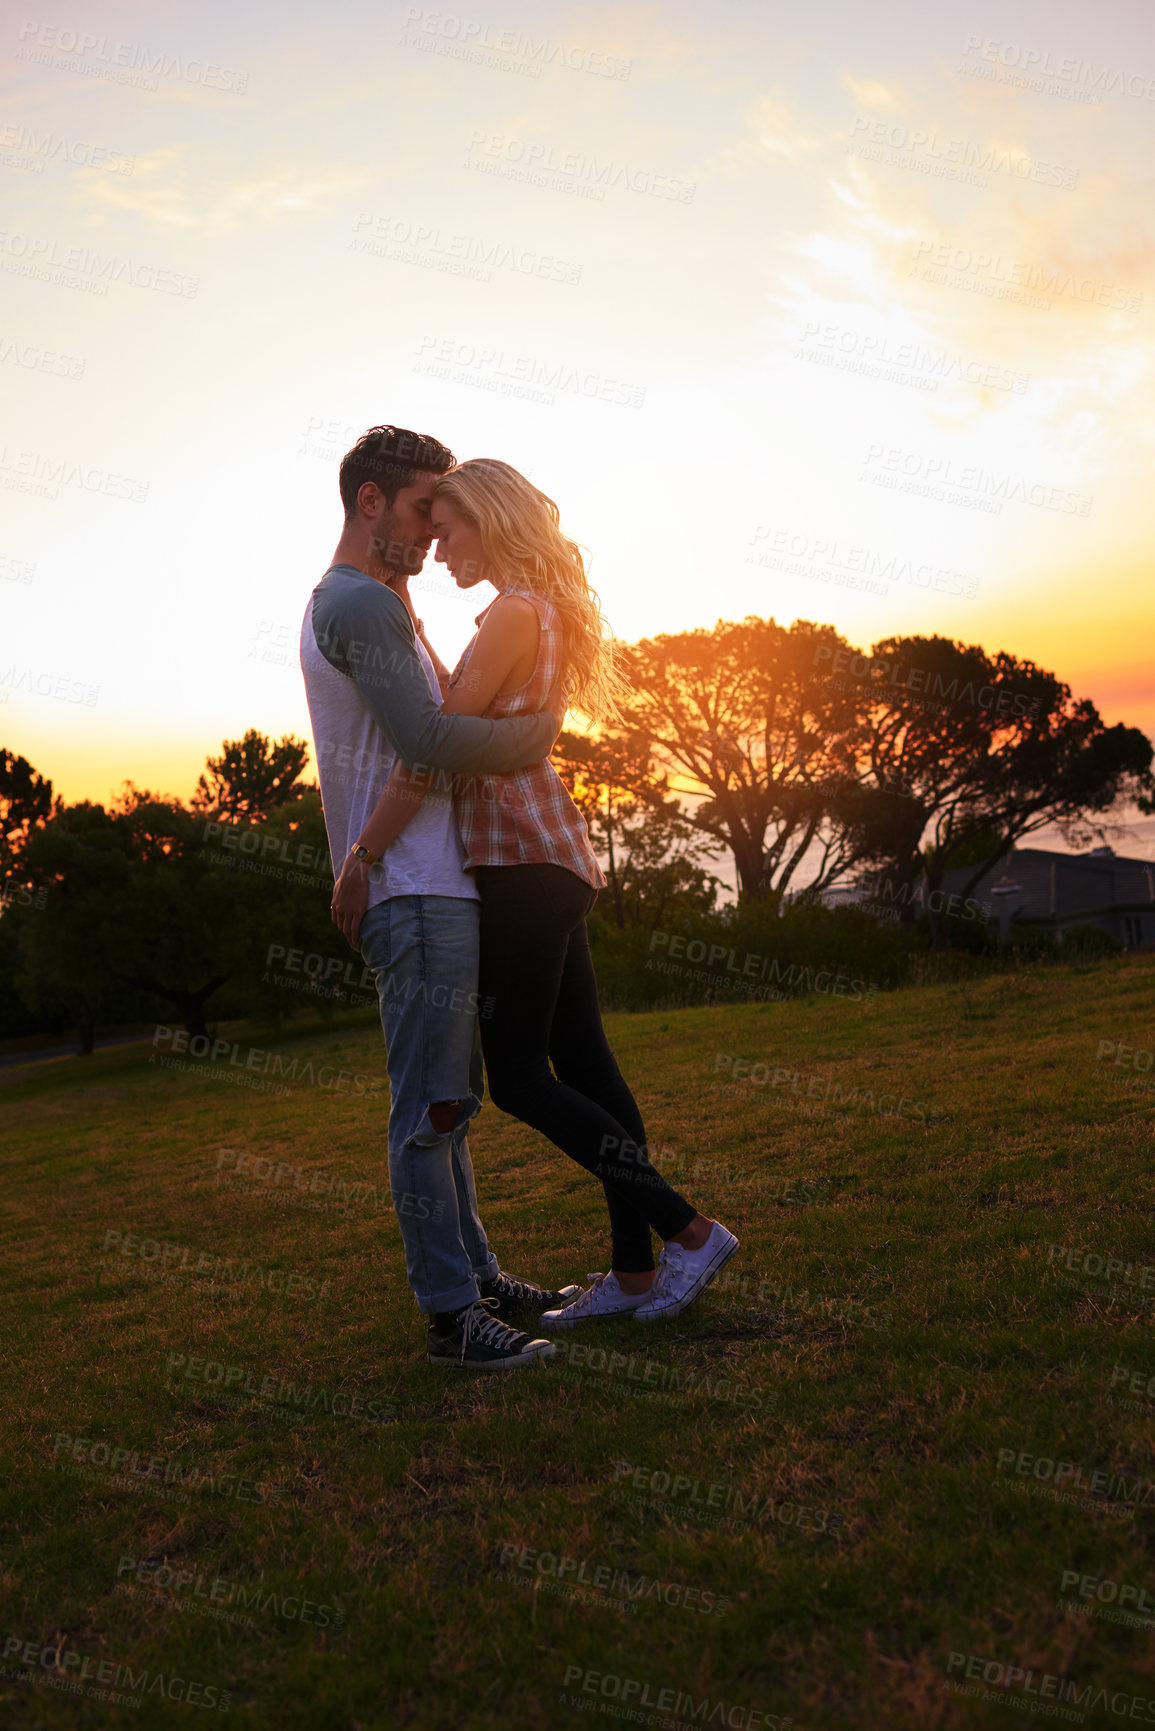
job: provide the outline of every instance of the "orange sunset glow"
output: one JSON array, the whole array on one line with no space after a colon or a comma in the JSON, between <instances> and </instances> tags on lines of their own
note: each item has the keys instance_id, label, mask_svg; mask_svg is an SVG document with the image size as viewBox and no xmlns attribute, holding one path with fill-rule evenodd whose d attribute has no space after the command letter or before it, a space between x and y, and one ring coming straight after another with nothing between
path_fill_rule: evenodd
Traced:
<instances>
[{"instance_id":1,"label":"orange sunset glow","mask_svg":"<svg viewBox=\"0 0 1155 1731\"><path fill-rule=\"evenodd\" d=\"M933 632L1034 658L1098 704L1106 720L1155 727L1151 671L1151 205L1141 174L1150 109L1139 6L953 12L902 5L870 19L844 3L815 9L520 6L478 26L425 8L280 10L275 36L256 8L106 6L96 24L11 18L0 45L9 84L0 269L5 284L1 707L4 737L70 798L106 799L124 780L187 796L210 750L249 727L308 736L295 633L338 534L337 462L363 427L383 419L433 432L460 456L501 455L557 499L617 632L627 640L753 614L830 621L861 647L894 632ZM431 562L413 590L449 661L470 634L473 610Z\"/></svg>"}]
</instances>

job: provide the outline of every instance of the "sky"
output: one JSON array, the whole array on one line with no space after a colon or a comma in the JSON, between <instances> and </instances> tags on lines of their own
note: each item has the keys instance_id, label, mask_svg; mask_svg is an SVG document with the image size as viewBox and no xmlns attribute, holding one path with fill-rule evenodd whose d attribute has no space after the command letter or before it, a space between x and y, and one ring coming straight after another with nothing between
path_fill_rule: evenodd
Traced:
<instances>
[{"instance_id":1,"label":"sky","mask_svg":"<svg viewBox=\"0 0 1155 1731\"><path fill-rule=\"evenodd\" d=\"M842 0L716 0L713 6L462 1L463 11L375 4L126 3L33 0L0 23L0 743L26 756L66 799L108 799L123 782L187 797L209 753L249 729L309 736L296 647L302 613L340 533L337 463L365 426L387 421L434 434L461 456L501 456L556 499L616 633L627 640L752 615L831 621L859 648L896 633L936 633L1035 659L1096 703L1105 719L1155 730L1152 418L1155 40L1144 0L863 8ZM476 600L456 594L432 561L412 589L432 640L450 663L471 633Z\"/></svg>"}]
</instances>

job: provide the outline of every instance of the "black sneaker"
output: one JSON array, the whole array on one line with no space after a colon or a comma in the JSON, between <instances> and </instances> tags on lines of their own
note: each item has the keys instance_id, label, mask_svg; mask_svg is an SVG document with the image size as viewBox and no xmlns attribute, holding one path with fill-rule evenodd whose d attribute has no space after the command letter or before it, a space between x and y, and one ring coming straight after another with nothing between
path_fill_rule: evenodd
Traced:
<instances>
[{"instance_id":1,"label":"black sneaker","mask_svg":"<svg viewBox=\"0 0 1155 1731\"><path fill-rule=\"evenodd\" d=\"M579 1294L581 1288L574 1284L558 1291L543 1289L533 1283L500 1272L492 1281L479 1281L479 1288L482 1299L494 1298L498 1303L497 1314L503 1321L522 1313L530 1312L540 1315L544 1312L562 1307Z\"/></svg>"},{"instance_id":2,"label":"black sneaker","mask_svg":"<svg viewBox=\"0 0 1155 1731\"><path fill-rule=\"evenodd\" d=\"M480 1299L456 1312L435 1315L430 1321L428 1355L430 1363L486 1371L519 1368L553 1356L558 1349L551 1343L511 1329L495 1314L497 1301L493 1297Z\"/></svg>"}]
</instances>

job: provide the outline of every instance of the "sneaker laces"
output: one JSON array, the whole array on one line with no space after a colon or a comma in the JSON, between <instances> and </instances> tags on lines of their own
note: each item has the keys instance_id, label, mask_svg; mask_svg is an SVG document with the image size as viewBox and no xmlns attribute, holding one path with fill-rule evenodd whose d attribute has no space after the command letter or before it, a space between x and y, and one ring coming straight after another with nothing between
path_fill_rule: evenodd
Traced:
<instances>
[{"instance_id":1,"label":"sneaker laces","mask_svg":"<svg viewBox=\"0 0 1155 1731\"><path fill-rule=\"evenodd\" d=\"M497 1297L504 1295L507 1299L515 1302L519 1305L528 1304L542 1295L543 1290L531 1283L506 1275L503 1271L493 1278L496 1293L491 1295Z\"/></svg>"},{"instance_id":2,"label":"sneaker laces","mask_svg":"<svg viewBox=\"0 0 1155 1731\"><path fill-rule=\"evenodd\" d=\"M498 1301L495 1297L479 1298L462 1314L462 1348L461 1361L464 1362L466 1348L471 1341L496 1348L502 1344L502 1337L515 1333L497 1316Z\"/></svg>"},{"instance_id":3,"label":"sneaker laces","mask_svg":"<svg viewBox=\"0 0 1155 1731\"><path fill-rule=\"evenodd\" d=\"M668 1294L669 1287L673 1279L684 1271L685 1252L684 1247L673 1242L664 1246L660 1254L659 1265L650 1294L651 1300Z\"/></svg>"},{"instance_id":4,"label":"sneaker laces","mask_svg":"<svg viewBox=\"0 0 1155 1731\"><path fill-rule=\"evenodd\" d=\"M588 1309L599 1291L601 1286L609 1276L609 1271L588 1273L586 1279L591 1283L588 1288L563 1307L567 1311L576 1311Z\"/></svg>"}]
</instances>

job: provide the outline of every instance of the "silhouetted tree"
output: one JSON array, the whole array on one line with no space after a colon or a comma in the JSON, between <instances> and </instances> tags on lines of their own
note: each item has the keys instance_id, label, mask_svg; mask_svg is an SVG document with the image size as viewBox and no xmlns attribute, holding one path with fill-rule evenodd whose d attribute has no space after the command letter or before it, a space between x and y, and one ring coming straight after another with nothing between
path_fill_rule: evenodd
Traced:
<instances>
[{"instance_id":1,"label":"silhouetted tree","mask_svg":"<svg viewBox=\"0 0 1155 1731\"><path fill-rule=\"evenodd\" d=\"M679 801L669 796L667 776L653 773L651 749L645 736L610 733L594 735L561 734L552 758L587 823L593 846L603 864L608 881L606 893L615 925L668 923L677 912L702 913L713 907L718 880L700 864L700 858L720 851L686 819Z\"/></svg>"},{"instance_id":2,"label":"silhouetted tree","mask_svg":"<svg viewBox=\"0 0 1155 1731\"><path fill-rule=\"evenodd\" d=\"M919 880L930 907L947 871L959 865L973 868L959 893L965 901L986 871L1032 833L1047 824L1074 825L1127 799L1146 807L1154 792L1151 742L1138 729L1104 724L1092 702L1074 699L1066 683L1027 660L938 637L907 636L886 638L844 670L862 697L856 752L867 774L856 798L838 801L833 811L860 861L870 864L872 877L910 917ZM945 921L931 912L932 941L938 949L946 945ZM899 792L869 790L868 779Z\"/></svg>"},{"instance_id":3,"label":"silhouetted tree","mask_svg":"<svg viewBox=\"0 0 1155 1731\"><path fill-rule=\"evenodd\" d=\"M848 647L834 628L797 620L788 630L773 621L750 617L740 623L719 621L715 627L648 639L629 647L624 656L634 688L628 704L628 725L646 739L656 770L685 782L685 821L733 854L740 899L782 898L807 856L815 869L814 890L834 882L853 864L852 840L827 817L833 796L858 780L855 751L858 694L814 677L815 668Z\"/></svg>"},{"instance_id":4,"label":"silhouetted tree","mask_svg":"<svg viewBox=\"0 0 1155 1731\"><path fill-rule=\"evenodd\" d=\"M46 822L53 810L53 790L51 782L36 772L24 757L0 748L0 877L6 878L14 866L33 828Z\"/></svg>"},{"instance_id":5,"label":"silhouetted tree","mask_svg":"<svg viewBox=\"0 0 1155 1731\"><path fill-rule=\"evenodd\" d=\"M110 1000L137 1005L152 999L193 1035L206 1035L210 1002L228 985L235 1013L249 1014L263 1007L281 1010L333 999L306 995L311 976L302 972L299 991L287 994L268 981L271 948L328 957L339 949L329 917L331 878L319 793L308 789L277 809L259 826L207 819L176 800L127 785L114 806L58 804L49 821L34 830L22 852L22 872L37 892L31 906L14 905L7 937L18 959L17 976L25 1001L45 1010L63 1009L80 1032L81 1052L92 1052L99 1017Z\"/></svg>"},{"instance_id":6,"label":"silhouetted tree","mask_svg":"<svg viewBox=\"0 0 1155 1731\"><path fill-rule=\"evenodd\" d=\"M231 820L245 818L257 823L308 788L300 779L309 756L308 743L289 734L274 743L257 729L249 729L240 741L223 741L220 757L207 759L206 770L200 777L191 802L194 811L217 813Z\"/></svg>"},{"instance_id":7,"label":"silhouetted tree","mask_svg":"<svg viewBox=\"0 0 1155 1731\"><path fill-rule=\"evenodd\" d=\"M43 896L43 906L15 906L10 917L15 921L20 961L17 980L24 1001L41 1010L63 1009L78 1032L81 1055L92 1053L99 1014L123 973L130 934L126 929L125 917L130 867L123 836L114 817L99 804L83 802L73 806L59 806L49 821L32 832L22 855L22 870Z\"/></svg>"}]
</instances>

